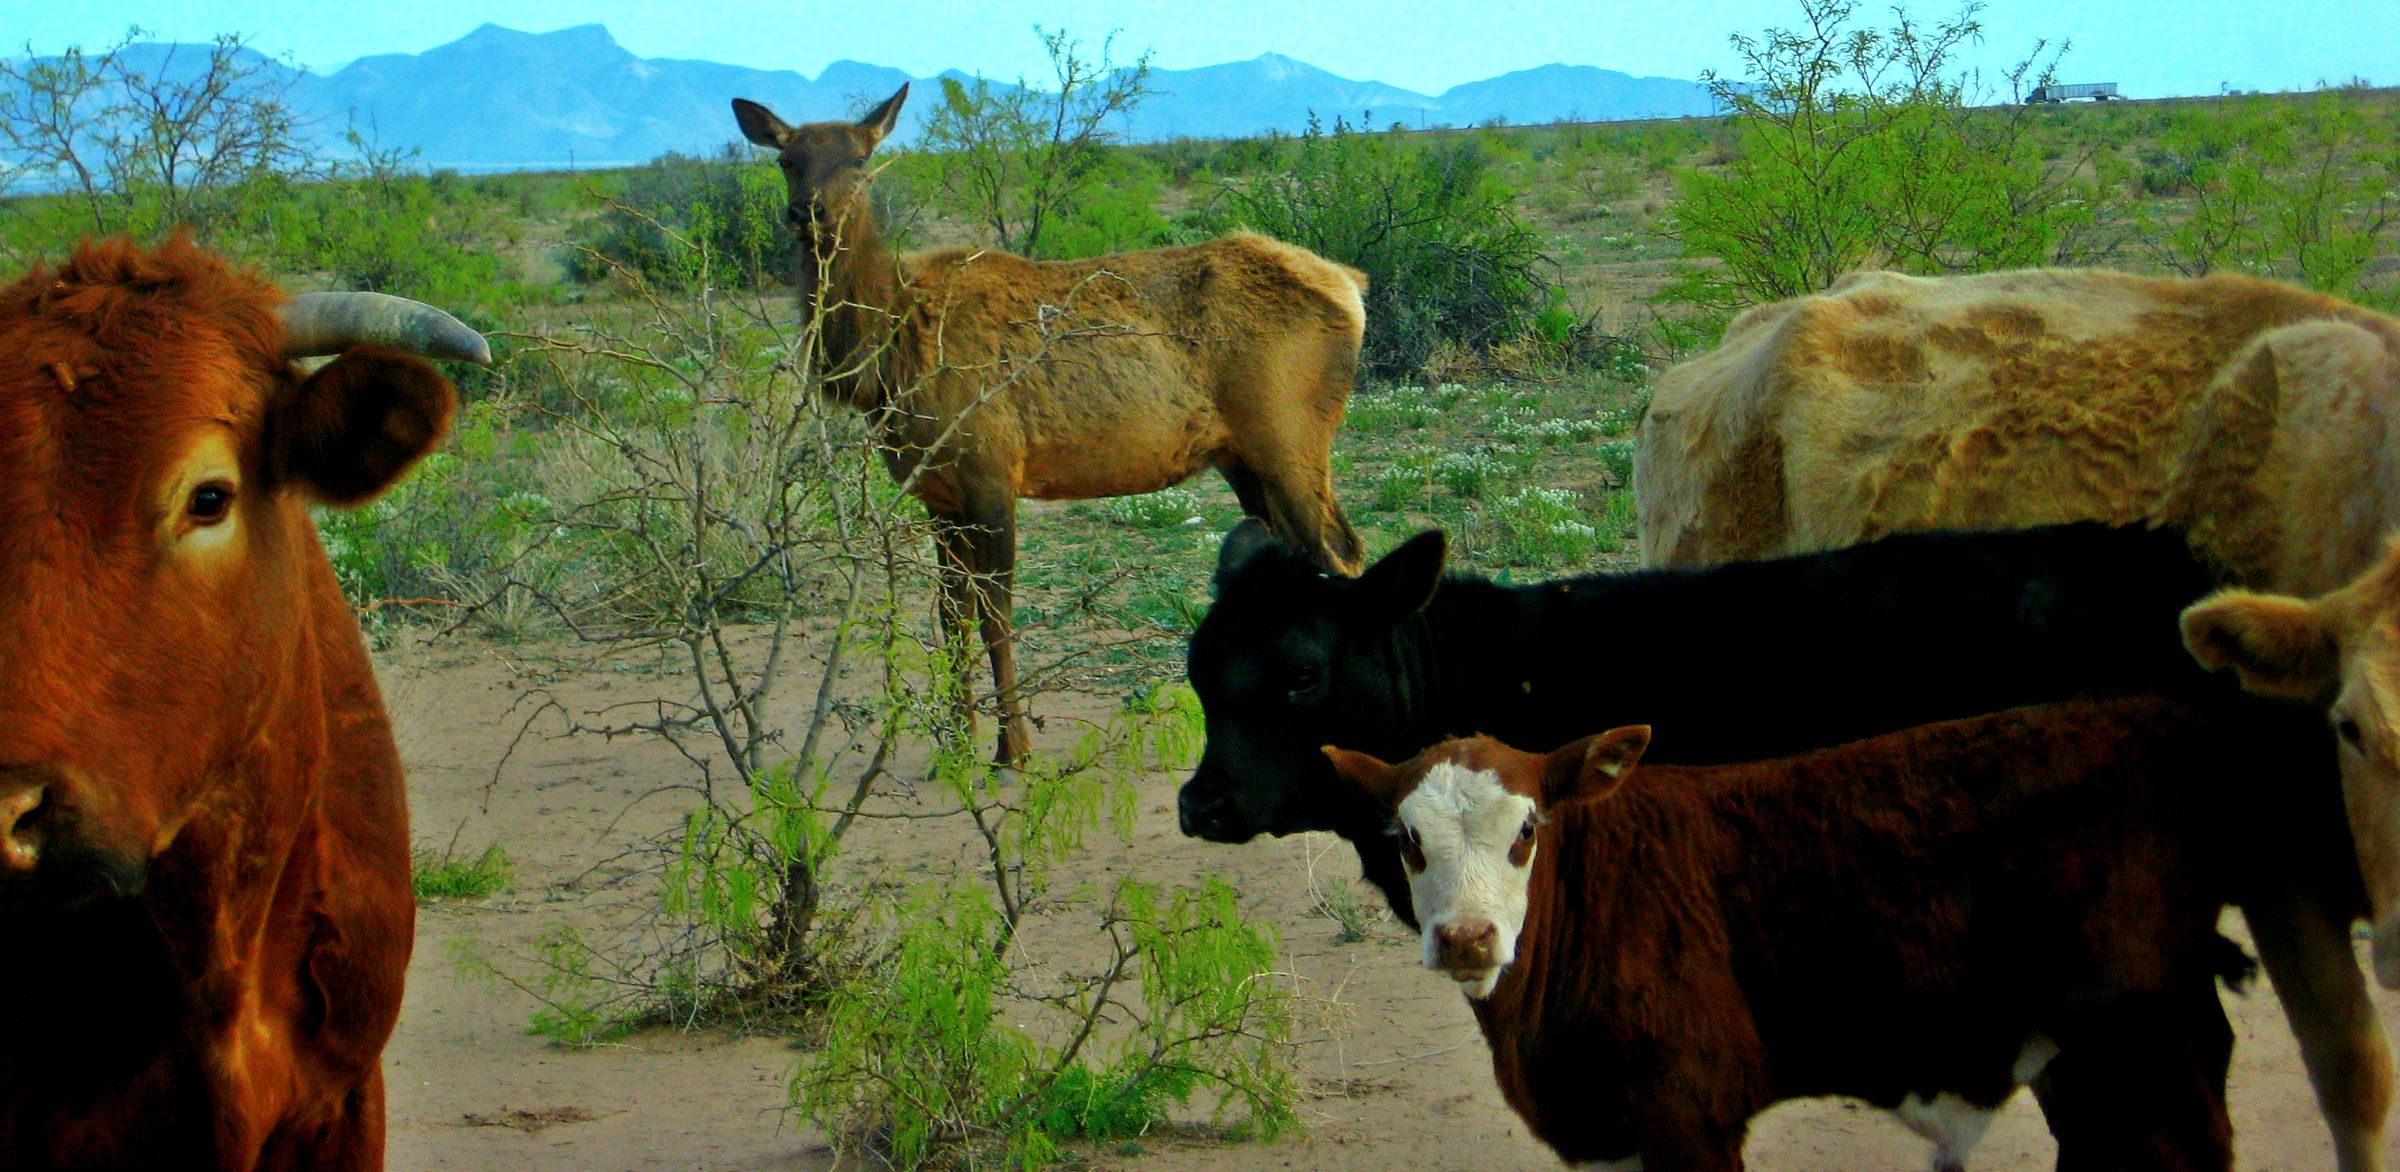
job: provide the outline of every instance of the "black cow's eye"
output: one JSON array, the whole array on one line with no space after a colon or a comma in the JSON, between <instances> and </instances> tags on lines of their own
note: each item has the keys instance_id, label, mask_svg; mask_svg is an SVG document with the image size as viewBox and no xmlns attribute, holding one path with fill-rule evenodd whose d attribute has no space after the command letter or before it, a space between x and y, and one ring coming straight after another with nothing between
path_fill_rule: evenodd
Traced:
<instances>
[{"instance_id":1,"label":"black cow's eye","mask_svg":"<svg viewBox=\"0 0 2400 1172\"><path fill-rule=\"evenodd\" d=\"M1288 679L1289 696L1296 700L1309 696L1318 690L1325 680L1321 670L1313 666L1302 666L1294 669Z\"/></svg>"},{"instance_id":2,"label":"black cow's eye","mask_svg":"<svg viewBox=\"0 0 2400 1172\"><path fill-rule=\"evenodd\" d=\"M209 483L193 489L187 505L187 516L195 523L201 525L214 525L229 516L234 497L233 487L220 483Z\"/></svg>"}]
</instances>

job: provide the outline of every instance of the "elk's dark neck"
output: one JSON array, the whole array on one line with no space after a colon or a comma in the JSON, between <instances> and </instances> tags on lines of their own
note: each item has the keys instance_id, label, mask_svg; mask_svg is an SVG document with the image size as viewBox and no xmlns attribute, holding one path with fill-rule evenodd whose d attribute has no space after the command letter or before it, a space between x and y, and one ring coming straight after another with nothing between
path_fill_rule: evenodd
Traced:
<instances>
[{"instance_id":1,"label":"elk's dark neck","mask_svg":"<svg viewBox=\"0 0 2400 1172\"><path fill-rule=\"evenodd\" d=\"M863 409L873 408L887 398L894 340L907 310L896 258L880 238L862 197L838 219L839 228L815 234L804 244L799 259L798 290L804 311L820 313L819 353L829 392Z\"/></svg>"}]
</instances>

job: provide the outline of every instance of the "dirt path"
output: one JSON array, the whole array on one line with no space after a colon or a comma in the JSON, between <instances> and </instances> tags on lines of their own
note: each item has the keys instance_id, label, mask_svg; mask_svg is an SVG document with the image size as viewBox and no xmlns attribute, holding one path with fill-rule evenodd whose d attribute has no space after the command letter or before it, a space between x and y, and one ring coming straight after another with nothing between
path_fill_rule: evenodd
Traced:
<instances>
[{"instance_id":1,"label":"dirt path","mask_svg":"<svg viewBox=\"0 0 2400 1172\"><path fill-rule=\"evenodd\" d=\"M387 1055L393 1169L820 1169L831 1163L820 1136L782 1109L797 1052L781 1041L661 1033L590 1051L561 1050L523 1032L535 1002L522 992L461 972L461 947L523 972L536 939L559 923L587 924L618 900L648 897L649 888L610 891L604 864L635 838L672 823L681 811L667 798L638 799L679 774L679 761L654 745L528 740L496 786L491 771L522 718L510 715L519 685L491 650L462 644L385 655L387 689L409 769L415 834L421 844L502 842L516 864L516 891L479 905L425 908L402 1023ZM1501 1103L1468 1008L1448 982L1415 966L1412 940L1386 921L1364 942L1344 945L1311 890L1350 882L1355 859L1330 835L1310 835L1231 848L1185 840L1174 828L1174 776L1147 779L1130 850L1103 834L1076 867L1097 877L1136 866L1154 876L1226 874L1254 913L1280 929L1300 994L1294 1029L1311 1095L1300 1107L1305 1129L1272 1144L1227 1145L1169 1134L1093 1154L1094 1167L1160 1172L1270 1168L1331 1170L1395 1165L1530 1172L1560 1167ZM2331 1167L2330 1149L2281 1013L2265 988L2227 1002L2238 1036L2232 1103L2243 1168L2297 1171ZM1880 1111L1830 1100L1779 1108L1754 1125L1747 1159L1760 1172L1924 1168L1928 1147ZM2027 1096L2020 1095L1974 1154L1979 1172L2050 1168L2056 1152ZM948 866L953 846L885 830L850 845L853 858L901 870ZM564 674L549 682L569 704L596 704L647 683L620 673ZM2386 1022L2400 1020L2400 1000L2378 994Z\"/></svg>"}]
</instances>

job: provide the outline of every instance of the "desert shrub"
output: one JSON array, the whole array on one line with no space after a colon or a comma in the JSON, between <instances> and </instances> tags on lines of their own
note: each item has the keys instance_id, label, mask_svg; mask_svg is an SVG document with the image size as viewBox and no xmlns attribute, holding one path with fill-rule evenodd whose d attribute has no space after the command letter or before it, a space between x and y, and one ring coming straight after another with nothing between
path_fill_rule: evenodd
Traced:
<instances>
[{"instance_id":1,"label":"desert shrub","mask_svg":"<svg viewBox=\"0 0 2400 1172\"><path fill-rule=\"evenodd\" d=\"M507 889L513 881L513 871L505 850L497 843L491 843L481 852L470 857L447 850L420 849L412 852L412 890L419 902L482 899Z\"/></svg>"},{"instance_id":2,"label":"desert shrub","mask_svg":"<svg viewBox=\"0 0 2400 1172\"><path fill-rule=\"evenodd\" d=\"M2400 131L2391 115L2335 90L2302 99L2248 97L2160 113L2153 142L2143 153L2142 184L2165 197L2142 208L2144 244L2156 264L2190 276L2229 268L2293 280L2321 290L2381 305L2393 305L2400 289L2388 275L2378 280L2371 264L2400 220Z\"/></svg>"},{"instance_id":3,"label":"desert shrub","mask_svg":"<svg viewBox=\"0 0 2400 1172\"><path fill-rule=\"evenodd\" d=\"M1367 274L1367 333L1361 362L1370 373L1391 376L1415 373L1443 341L1481 350L1521 335L1547 302L1548 279L1538 235L1518 218L1513 193L1490 172L1490 157L1474 139L1464 137L1428 143L1416 137L1356 130L1338 119L1329 132L1313 120L1303 135L1272 139L1273 161L1244 179L1226 181L1193 222L1198 230L1214 232L1246 227L1302 246Z\"/></svg>"},{"instance_id":4,"label":"desert shrub","mask_svg":"<svg viewBox=\"0 0 2400 1172\"><path fill-rule=\"evenodd\" d=\"M2045 128L2045 115L2021 105L1985 108L1982 82L1955 62L1960 49L1980 36L1979 5L1969 3L1955 19L1927 26L1898 9L1893 28L1852 28L1852 0L1802 0L1805 27L1731 38L1744 67L1740 79L1709 74L1710 91L1728 112L1726 155L1721 165L1682 168L1668 230L1690 258L1713 258L1714 264L1686 264L1663 296L1719 322L1741 305L1816 292L1844 272L1871 264L1930 274L2104 259L2116 243L2123 202L2112 141ZM2039 45L2006 76L2010 88L2022 91L2049 78L2061 51ZM2063 143L2069 148L2053 163L2043 156Z\"/></svg>"},{"instance_id":5,"label":"desert shrub","mask_svg":"<svg viewBox=\"0 0 2400 1172\"><path fill-rule=\"evenodd\" d=\"M729 146L715 156L699 157L671 154L633 172L599 215L579 225L573 238L580 251L570 271L584 281L599 280L621 269L635 272L662 289L690 289L704 277L700 259L707 258L706 278L731 287L751 289L779 286L788 274L793 245L779 227L787 193L775 167L752 164L747 147Z\"/></svg>"},{"instance_id":6,"label":"desert shrub","mask_svg":"<svg viewBox=\"0 0 2400 1172\"><path fill-rule=\"evenodd\" d=\"M1274 1057L1288 1030L1279 990L1259 977L1276 958L1273 936L1242 922L1231 889L1218 880L1168 897L1141 881L1119 883L1102 917L1111 955L1098 970L1041 999L1053 1016L1040 1031L1011 1020L1009 986L1021 977L1007 959L1008 924L981 895L951 890L923 894L900 909L895 946L872 978L837 990L828 1001L824 1049L795 1072L794 1103L833 1137L838 1150L867 1154L884 1167L915 1168L939 1162L1038 1168L1057 1159L1064 1140L1142 1135L1202 1089L1214 1093L1216 1113L1270 1136L1289 1122L1291 1090ZM1087 1025L1098 1013L1132 1027L1121 1041L1103 1042Z\"/></svg>"},{"instance_id":7,"label":"desert shrub","mask_svg":"<svg viewBox=\"0 0 2400 1172\"><path fill-rule=\"evenodd\" d=\"M1000 248L1036 257L1088 255L1068 248L1105 252L1128 246L1123 239L1156 233L1130 200L1107 187L1128 175L1155 176L1155 170L1137 158L1111 161L1107 148L1118 136L1109 126L1136 108L1148 93L1149 53L1121 66L1112 59L1113 36L1103 41L1095 59L1068 32L1037 27L1053 74L1048 86L946 77L939 80L939 98L927 118L919 148L925 157L928 196L949 215L979 225ZM1082 229L1065 227L1080 217ZM1064 227L1069 239L1054 238Z\"/></svg>"},{"instance_id":8,"label":"desert shrub","mask_svg":"<svg viewBox=\"0 0 2400 1172\"><path fill-rule=\"evenodd\" d=\"M497 396L485 410L516 412L533 457L519 462L542 499L453 624L473 623L516 598L597 664L639 662L657 694L588 711L567 706L536 680L521 697L524 720L570 736L662 740L691 767L641 800L682 802L680 823L620 855L624 878L655 881L656 900L622 904L607 924L546 934L526 956L472 958L477 970L537 999L531 1029L564 1045L592 1045L645 1026L715 1024L799 1033L822 1044L793 1077L793 1102L843 1148L898 1167L953 1161L1039 1165L1068 1140L1148 1127L1168 1106L1196 1100L1269 1132L1289 1116L1282 987L1272 973L1275 937L1245 923L1222 885L1088 887L1059 875L1093 834L1131 835L1135 780L1150 768L1184 768L1198 750L1198 704L1186 688L1145 687L1063 751L1040 751L1008 772L993 767L972 727L969 666L982 658L976 639L927 630L936 562L921 510L891 478L856 410L825 399L810 322L793 331L773 294L725 291L705 246L678 238L697 293L669 297L635 271L612 276L635 304L533 337L511 363L518 373L545 369L558 394ZM946 873L909 886L847 863L853 830L896 816L974 844ZM1042 937L1082 931L1104 940L1105 959L1086 969L1029 953L1022 934L1037 924ZM1103 579L1068 604L1086 616L1112 613Z\"/></svg>"}]
</instances>

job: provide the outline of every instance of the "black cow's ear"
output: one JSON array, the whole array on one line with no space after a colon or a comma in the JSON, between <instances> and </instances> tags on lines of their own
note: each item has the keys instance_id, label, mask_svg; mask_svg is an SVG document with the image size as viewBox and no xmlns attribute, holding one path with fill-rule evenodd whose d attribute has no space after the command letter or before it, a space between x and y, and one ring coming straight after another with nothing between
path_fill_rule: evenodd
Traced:
<instances>
[{"instance_id":1,"label":"black cow's ear","mask_svg":"<svg viewBox=\"0 0 2400 1172\"><path fill-rule=\"evenodd\" d=\"M272 461L279 481L295 485L324 504L347 507L363 504L386 491L443 439L457 402L450 382L425 360L391 348L362 344L299 382L288 384L271 408L268 430Z\"/></svg>"},{"instance_id":2,"label":"black cow's ear","mask_svg":"<svg viewBox=\"0 0 2400 1172\"><path fill-rule=\"evenodd\" d=\"M1220 588L1259 555L1281 544L1267 524L1257 517L1245 517L1227 534L1222 544L1213 584Z\"/></svg>"},{"instance_id":3,"label":"black cow's ear","mask_svg":"<svg viewBox=\"0 0 2400 1172\"><path fill-rule=\"evenodd\" d=\"M1361 604L1352 612L1362 620L1385 626L1396 624L1423 609L1438 588L1446 559L1446 540L1441 530L1427 530L1408 540L1364 571L1353 589Z\"/></svg>"}]
</instances>

